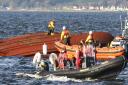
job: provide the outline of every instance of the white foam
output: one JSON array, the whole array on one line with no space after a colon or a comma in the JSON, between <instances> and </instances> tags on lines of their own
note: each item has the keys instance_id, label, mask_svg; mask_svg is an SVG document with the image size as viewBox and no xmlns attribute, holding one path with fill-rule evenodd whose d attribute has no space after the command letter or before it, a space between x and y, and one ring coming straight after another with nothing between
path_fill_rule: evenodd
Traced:
<instances>
[{"instance_id":1,"label":"white foam","mask_svg":"<svg viewBox=\"0 0 128 85\"><path fill-rule=\"evenodd\" d=\"M30 77L39 79L43 77L42 76L35 74L22 73L16 73L16 76L21 76L26 77Z\"/></svg>"},{"instance_id":2,"label":"white foam","mask_svg":"<svg viewBox=\"0 0 128 85\"><path fill-rule=\"evenodd\" d=\"M56 76L51 74L46 76L41 76L37 74L21 73L16 73L16 76L23 77L29 77L38 79L43 78L47 79L45 80L53 81L57 81L66 82L70 81L77 82L90 81L96 81L98 79L95 79L87 78L83 80L71 78L69 78L66 76Z\"/></svg>"},{"instance_id":3,"label":"white foam","mask_svg":"<svg viewBox=\"0 0 128 85\"><path fill-rule=\"evenodd\" d=\"M70 78L68 78L65 76L57 76L50 74L51 75L47 75L46 80L55 81L59 81L64 82L71 81L78 82L82 82L82 80Z\"/></svg>"}]
</instances>

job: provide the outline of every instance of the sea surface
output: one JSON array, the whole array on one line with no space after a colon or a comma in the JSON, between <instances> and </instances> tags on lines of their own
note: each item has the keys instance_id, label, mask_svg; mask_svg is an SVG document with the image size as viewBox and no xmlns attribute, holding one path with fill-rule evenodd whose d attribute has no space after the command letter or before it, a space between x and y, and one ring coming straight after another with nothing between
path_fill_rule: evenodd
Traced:
<instances>
[{"instance_id":1,"label":"sea surface","mask_svg":"<svg viewBox=\"0 0 128 85\"><path fill-rule=\"evenodd\" d=\"M103 31L111 33L113 36L120 35L121 33L121 21L123 25L124 21L124 20L127 14L126 12L10 12L4 11L6 12L0 12L0 38L4 38L22 35L28 33L33 33L38 32L47 31L47 24L50 19L54 19L56 23L56 27L55 31L59 32L62 30L62 26L67 26L65 27L69 28L72 33L87 32L91 30L96 31ZM59 77L53 75L49 75L45 77L35 76L34 73L36 70L35 66L32 63L32 58L30 57L22 57L10 56L6 57L2 56L0 58L0 85L48 85L46 84L55 85L103 85L128 85L128 67L125 68L115 80L94 80L86 79L82 80L69 78L65 77L67 76Z\"/></svg>"}]
</instances>

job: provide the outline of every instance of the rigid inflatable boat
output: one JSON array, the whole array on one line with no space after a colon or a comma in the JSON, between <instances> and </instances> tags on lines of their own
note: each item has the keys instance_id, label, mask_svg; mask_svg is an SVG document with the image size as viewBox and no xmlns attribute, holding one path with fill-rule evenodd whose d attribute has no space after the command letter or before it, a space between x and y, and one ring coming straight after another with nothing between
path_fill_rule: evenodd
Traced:
<instances>
[{"instance_id":1,"label":"rigid inflatable boat","mask_svg":"<svg viewBox=\"0 0 128 85\"><path fill-rule=\"evenodd\" d=\"M115 47L103 47L99 48L101 47L96 47L96 59L99 60L106 60L115 58L121 56L123 56L125 52L125 50L122 46L119 46ZM73 57L75 56L76 49L77 51L79 49L79 45L71 45L71 46L63 44L62 42L57 41L56 43L55 41L55 46L60 52L66 48L67 54L68 54Z\"/></svg>"},{"instance_id":2,"label":"rigid inflatable boat","mask_svg":"<svg viewBox=\"0 0 128 85\"><path fill-rule=\"evenodd\" d=\"M58 76L67 76L69 78L83 79L87 78L96 79L112 79L116 78L119 73L124 69L126 65L126 61L125 57L117 57L117 58L107 61L102 62L101 64L97 64L91 67L85 68L78 70L75 69L65 70L49 71L42 71L39 73L38 74L42 76L45 76L51 74Z\"/></svg>"}]
</instances>

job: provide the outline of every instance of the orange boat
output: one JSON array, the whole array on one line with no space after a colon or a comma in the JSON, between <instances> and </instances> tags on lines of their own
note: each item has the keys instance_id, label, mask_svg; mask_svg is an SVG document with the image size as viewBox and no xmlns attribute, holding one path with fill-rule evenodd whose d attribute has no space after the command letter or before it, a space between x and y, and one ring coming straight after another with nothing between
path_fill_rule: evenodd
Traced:
<instances>
[{"instance_id":1,"label":"orange boat","mask_svg":"<svg viewBox=\"0 0 128 85\"><path fill-rule=\"evenodd\" d=\"M37 32L39 33L34 33L22 35L14 37L7 38L3 39L0 40L0 56L29 56L33 55L38 51L42 52L42 46L45 42L47 44L48 48L48 53L55 52L57 52L57 50L54 45L54 42L60 40L60 33L56 33L52 36L47 35L47 33L45 32ZM113 36L107 32L94 32L94 40L98 41L104 46L111 42L113 40ZM87 33L83 33L75 34L76 33L72 34L71 40L72 44L78 44L78 42L82 39L86 39L86 38L88 34Z\"/></svg>"},{"instance_id":2,"label":"orange boat","mask_svg":"<svg viewBox=\"0 0 128 85\"><path fill-rule=\"evenodd\" d=\"M111 59L124 55L125 51L125 50L122 46L119 46L115 47L101 47L103 48L96 47L96 59L99 60L107 60ZM65 45L62 43L58 41L56 43L55 41L55 46L60 52L66 48L67 52L67 55L68 53L70 57L68 58L71 58L75 56L76 49L77 51L79 49L79 45L70 45L72 46Z\"/></svg>"}]
</instances>

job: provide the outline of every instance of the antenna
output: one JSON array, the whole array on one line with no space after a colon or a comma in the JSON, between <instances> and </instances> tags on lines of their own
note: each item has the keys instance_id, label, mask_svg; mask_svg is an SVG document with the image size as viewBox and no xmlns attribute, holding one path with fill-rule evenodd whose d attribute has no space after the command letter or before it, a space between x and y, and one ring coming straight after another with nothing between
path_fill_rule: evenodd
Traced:
<instances>
[{"instance_id":1,"label":"antenna","mask_svg":"<svg viewBox=\"0 0 128 85\"><path fill-rule=\"evenodd\" d=\"M121 30L123 30L122 23L122 16L120 14L120 20L121 26Z\"/></svg>"}]
</instances>

